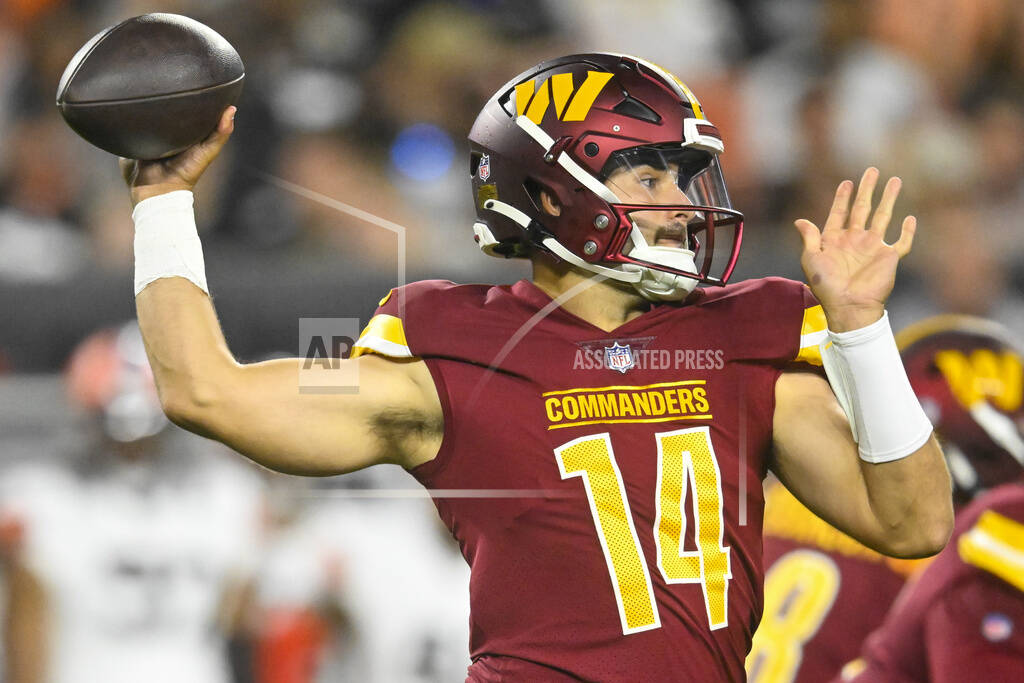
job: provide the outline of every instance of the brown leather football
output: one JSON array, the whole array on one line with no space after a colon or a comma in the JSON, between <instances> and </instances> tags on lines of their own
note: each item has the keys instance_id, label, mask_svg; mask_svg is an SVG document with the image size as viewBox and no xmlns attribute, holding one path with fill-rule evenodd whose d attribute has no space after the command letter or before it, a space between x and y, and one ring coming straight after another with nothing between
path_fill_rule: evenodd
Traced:
<instances>
[{"instance_id":1,"label":"brown leather football","mask_svg":"<svg viewBox=\"0 0 1024 683\"><path fill-rule=\"evenodd\" d=\"M238 54L228 41L206 25L184 16L156 12L132 18L103 30L87 42L70 61L58 85L57 106L68 125L93 145L122 157L150 160L171 156L202 140L215 129L223 110L237 101L244 78L244 66Z\"/></svg>"}]
</instances>

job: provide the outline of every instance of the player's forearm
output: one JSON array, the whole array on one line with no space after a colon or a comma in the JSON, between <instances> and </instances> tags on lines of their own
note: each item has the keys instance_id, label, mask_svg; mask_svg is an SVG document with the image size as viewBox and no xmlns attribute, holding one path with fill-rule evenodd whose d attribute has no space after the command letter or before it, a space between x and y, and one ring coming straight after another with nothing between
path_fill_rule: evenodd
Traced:
<instances>
[{"instance_id":1,"label":"player's forearm","mask_svg":"<svg viewBox=\"0 0 1024 683\"><path fill-rule=\"evenodd\" d=\"M891 556L910 557L934 554L948 538L951 521L949 478L942 456L934 439L928 436L923 445L907 457L877 464L868 463L861 458L847 418L826 381L813 373L787 372L780 377L776 386L776 410L773 423L775 457L772 468L790 491L818 516L873 550Z\"/></svg>"},{"instance_id":2,"label":"player's forearm","mask_svg":"<svg viewBox=\"0 0 1024 683\"><path fill-rule=\"evenodd\" d=\"M820 346L822 359L831 386L847 417L852 437L857 443L860 469L871 514L878 522L886 547L886 553L904 557L929 556L941 550L952 530L951 486L942 453L932 434L932 425L922 408L908 379L884 311L878 319L864 326L841 332L829 330L827 339ZM864 323L863 319L851 319L852 323Z\"/></svg>"},{"instance_id":3,"label":"player's forearm","mask_svg":"<svg viewBox=\"0 0 1024 683\"><path fill-rule=\"evenodd\" d=\"M136 297L138 319L160 397L164 410L173 421L199 433L207 433L202 416L214 406L224 392L231 372L237 367L228 349L209 296L188 280L174 277L156 280L147 286Z\"/></svg>"},{"instance_id":4,"label":"player's forearm","mask_svg":"<svg viewBox=\"0 0 1024 683\"><path fill-rule=\"evenodd\" d=\"M871 510L878 523L887 554L902 557L926 557L939 552L947 542L953 526L953 514L950 477L939 445L933 437L911 455L894 461L875 464L859 461Z\"/></svg>"}]
</instances>

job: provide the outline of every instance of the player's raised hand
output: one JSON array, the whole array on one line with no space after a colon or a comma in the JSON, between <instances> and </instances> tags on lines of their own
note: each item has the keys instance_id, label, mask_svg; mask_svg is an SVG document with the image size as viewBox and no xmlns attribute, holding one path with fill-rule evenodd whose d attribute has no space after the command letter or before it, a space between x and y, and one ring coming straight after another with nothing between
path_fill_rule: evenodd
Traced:
<instances>
[{"instance_id":1,"label":"player's raised hand","mask_svg":"<svg viewBox=\"0 0 1024 683\"><path fill-rule=\"evenodd\" d=\"M149 197L177 190L191 190L205 170L218 155L233 131L236 107L230 106L224 110L217 127L206 139L178 154L165 159L148 161L120 158L119 162L122 175L130 188L133 205Z\"/></svg>"},{"instance_id":2,"label":"player's raised hand","mask_svg":"<svg viewBox=\"0 0 1024 683\"><path fill-rule=\"evenodd\" d=\"M893 244L887 244L884 239L902 182L896 177L890 178L872 215L872 195L879 177L879 170L871 166L863 175L851 208L852 182L848 180L842 182L837 189L832 207L823 229L804 219L796 220L795 225L803 240L801 263L811 289L823 306L831 330L844 331L869 325L882 316L885 302L893 288L898 261L910 251L916 227L916 219L910 215L903 220L899 239Z\"/></svg>"}]
</instances>

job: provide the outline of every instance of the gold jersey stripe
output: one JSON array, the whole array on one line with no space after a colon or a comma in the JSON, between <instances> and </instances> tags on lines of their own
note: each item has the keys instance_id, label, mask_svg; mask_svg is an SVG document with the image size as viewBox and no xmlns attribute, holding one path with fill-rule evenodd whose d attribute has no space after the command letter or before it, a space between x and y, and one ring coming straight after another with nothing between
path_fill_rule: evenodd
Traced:
<instances>
[{"instance_id":1,"label":"gold jersey stripe","mask_svg":"<svg viewBox=\"0 0 1024 683\"><path fill-rule=\"evenodd\" d=\"M816 305L812 307L805 308L803 315L801 330L801 336L817 333L827 330L827 320L821 305Z\"/></svg>"},{"instance_id":2,"label":"gold jersey stripe","mask_svg":"<svg viewBox=\"0 0 1024 683\"><path fill-rule=\"evenodd\" d=\"M960 537L958 544L958 552L963 561L995 575L1024 592L1024 525L1018 522L991 510L986 510L969 531Z\"/></svg>"},{"instance_id":3,"label":"gold jersey stripe","mask_svg":"<svg viewBox=\"0 0 1024 683\"><path fill-rule=\"evenodd\" d=\"M821 366L822 362L819 344L825 337L827 333L827 322L821 305L812 306L804 309L800 337L800 348L795 360Z\"/></svg>"},{"instance_id":4,"label":"gold jersey stripe","mask_svg":"<svg viewBox=\"0 0 1024 683\"><path fill-rule=\"evenodd\" d=\"M694 385L705 385L707 380L688 380L686 381L666 382L647 385L617 385L602 387L591 387L579 388L546 392L541 395L544 397L584 392L623 391L648 389L666 387Z\"/></svg>"},{"instance_id":5,"label":"gold jersey stripe","mask_svg":"<svg viewBox=\"0 0 1024 683\"><path fill-rule=\"evenodd\" d=\"M352 357L357 357L369 352L375 352L384 355L400 357L408 357L412 355L407 342L402 322L400 318L387 314L377 314L370 321L360 335L353 347Z\"/></svg>"},{"instance_id":6,"label":"gold jersey stripe","mask_svg":"<svg viewBox=\"0 0 1024 683\"><path fill-rule=\"evenodd\" d=\"M709 420L713 419L711 414L699 414L695 415L678 415L666 417L652 418L633 418L611 419L602 419L582 421L552 425L548 426L548 430L560 429L570 427L585 426L597 424L649 423L653 423L666 422L676 420L683 420L704 419Z\"/></svg>"}]
</instances>

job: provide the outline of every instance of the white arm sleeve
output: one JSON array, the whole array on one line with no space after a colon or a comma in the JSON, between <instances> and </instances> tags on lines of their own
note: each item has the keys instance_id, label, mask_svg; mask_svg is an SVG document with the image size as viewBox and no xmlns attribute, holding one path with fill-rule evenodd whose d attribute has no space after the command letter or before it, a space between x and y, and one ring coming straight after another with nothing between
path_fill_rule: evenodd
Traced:
<instances>
[{"instance_id":1,"label":"white arm sleeve","mask_svg":"<svg viewBox=\"0 0 1024 683\"><path fill-rule=\"evenodd\" d=\"M135 226L134 250L135 254L135 295L139 294L147 285L158 279L169 277L180 277L188 279L209 295L206 277L203 253L194 218L192 192L183 190L167 193L146 199L136 205L132 215Z\"/></svg>"},{"instance_id":2,"label":"white arm sleeve","mask_svg":"<svg viewBox=\"0 0 1024 683\"><path fill-rule=\"evenodd\" d=\"M848 419L862 459L871 463L887 462L906 457L922 446L932 433L932 426L911 387L889 324L887 312L878 321L863 328L842 333L830 332L820 344L822 360L830 384Z\"/></svg>"}]
</instances>

